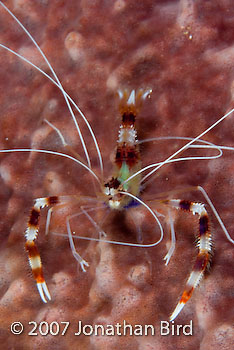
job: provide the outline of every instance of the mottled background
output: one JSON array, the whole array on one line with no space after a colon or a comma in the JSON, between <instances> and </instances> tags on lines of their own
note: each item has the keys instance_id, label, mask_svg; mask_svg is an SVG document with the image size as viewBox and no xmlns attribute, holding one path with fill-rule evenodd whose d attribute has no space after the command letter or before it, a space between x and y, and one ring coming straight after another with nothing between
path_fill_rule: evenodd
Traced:
<instances>
[{"instance_id":1,"label":"mottled background","mask_svg":"<svg viewBox=\"0 0 234 350\"><path fill-rule=\"evenodd\" d=\"M38 245L42 256L46 279L53 300L46 305L42 303L31 275L24 249L24 232L29 211L35 198L51 195L81 194L95 196L90 175L71 161L54 156L20 153L0 154L0 224L1 244L0 263L1 269L0 282L0 341L4 349L77 349L98 350L113 349L168 350L173 349L232 350L234 334L234 281L234 247L228 242L216 220L208 209L212 221L211 228L215 238L215 254L210 274L206 277L176 321L184 325L193 319L194 336L160 336L158 331L155 337L75 337L76 322L81 319L84 324L114 324L125 320L132 324L154 324L159 331L159 320L167 320L181 294L195 255L193 232L197 230L196 217L182 213L176 222L177 249L168 267L163 262L169 235L165 224L166 237L159 246L149 250L78 241L78 250L90 265L86 274L80 270L72 256L67 239L50 234L46 239L43 233L46 213L43 214ZM4 2L24 24L43 49L61 80L65 89L78 104L87 117L99 142L105 164L105 179L110 176L119 121L116 91L120 88L153 88L152 98L145 103L137 122L140 139L161 136L196 136L212 124L233 106L234 12L232 0L130 1L119 0L115 1L14 0ZM34 69L0 48L0 149L34 147L64 152L58 136L42 121L46 118L62 130L65 138L83 157L82 148L62 95L49 81ZM142 194L142 199L155 198L158 193L192 185L204 186L233 238L233 151L225 151L223 157L217 160L190 161L164 167ZM146 243L158 240L159 233L148 216L138 208L117 217L111 214L105 222L104 228L110 238L136 242L137 227L141 227ZM26 35L2 8L0 8L0 42L26 56L48 73L48 68ZM184 142L163 141L142 145L142 156L144 165L164 159L181 146ZM71 325L65 336L28 336L28 321L70 321ZM233 116L230 117L205 136L206 140L219 144L233 146ZM79 212L79 208L70 207L52 219L51 231L66 233L65 220L68 214ZM73 222L73 230L83 235L97 236L94 227L83 218ZM100 174L95 149L86 128L78 116L89 150L94 171ZM10 323L20 320L25 326L25 332L18 336L10 334ZM200 194L193 192L174 196L197 201L204 201ZM100 224L102 213L93 213L93 218Z\"/></svg>"}]
</instances>

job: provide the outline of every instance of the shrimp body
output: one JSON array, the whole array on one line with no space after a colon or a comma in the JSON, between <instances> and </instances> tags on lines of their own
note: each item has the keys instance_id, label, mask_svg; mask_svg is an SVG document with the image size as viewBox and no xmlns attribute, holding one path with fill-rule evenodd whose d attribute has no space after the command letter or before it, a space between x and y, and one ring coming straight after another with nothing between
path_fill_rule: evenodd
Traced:
<instances>
[{"instance_id":1,"label":"shrimp body","mask_svg":"<svg viewBox=\"0 0 234 350\"><path fill-rule=\"evenodd\" d=\"M103 192L108 198L108 204L111 209L121 209L128 206L132 202L132 198L119 193L121 191L125 191L130 193L135 196L139 196L140 190L141 175L134 176L131 180L125 183L127 179L141 169L141 161L139 147L137 137L137 132L135 128L135 119L140 109L142 102L151 92L151 90L144 92L140 89L136 94L134 89L129 95L126 90L123 92L119 91L120 102L119 109L122 116L122 122L119 129L119 136L117 141L117 145L114 164L113 176L104 186Z\"/></svg>"},{"instance_id":2,"label":"shrimp body","mask_svg":"<svg viewBox=\"0 0 234 350\"><path fill-rule=\"evenodd\" d=\"M100 189L97 198L83 197L79 195L57 196L41 198L36 199L30 214L25 234L27 251L34 278L42 301L46 303L51 297L43 275L41 258L35 242L39 231L39 221L41 210L46 207L50 207L47 219L46 229L47 233L52 212L62 208L73 201L79 204L82 212L98 230L99 234L103 232L98 224L90 217L84 205L88 202L96 204L99 200L111 209L120 210L130 207L135 200L146 207L155 219L161 231L161 237L156 243L148 244L135 244L119 242L110 242L131 246L152 247L160 243L163 237L163 230L153 210L140 199L141 184L145 179L162 166L168 163L180 153L198 140L229 115L233 110L228 113L211 126L167 158L164 162L152 164L142 169L141 158L135 125L135 120L139 113L143 100L150 95L151 91L133 90L130 93L126 91L119 91L120 102L119 109L122 119L120 127L113 167L112 177L107 182L103 182L103 176L99 177L93 172L85 143L81 141L87 161L79 161L80 157L65 141L59 130L50 123L48 123L58 134L65 149L73 154L75 158L63 153L34 149L1 150L1 152L31 151L61 156L71 159L87 170L100 185ZM194 266L178 304L172 313L170 318L171 322L177 317L199 283L209 265L212 254L212 239L208 215L202 203L192 202L176 198L171 200L171 195L167 192L169 199L151 201L151 205L162 205L168 214L172 210L186 211L197 216L199 227L197 247L199 251ZM70 216L66 220L68 236L73 257L79 262L83 272L88 264L76 251L73 241L73 233L70 226ZM48 78L61 90L65 99L68 97L56 75L53 73L53 79ZM171 258L174 250L173 244L165 258L167 265ZM141 174L148 169L152 169L143 179ZM101 174L103 174L102 160L99 156ZM173 217L170 230L174 232ZM81 110L77 107L78 113L82 116ZM96 146L98 156L100 151ZM94 137L89 128L90 133L95 141ZM191 157L186 159L200 159ZM221 147L215 147L220 151ZM79 135L81 131L77 128ZM213 157L206 157L207 160ZM84 119L89 127L89 123ZM230 237L229 241L233 242Z\"/></svg>"}]
</instances>

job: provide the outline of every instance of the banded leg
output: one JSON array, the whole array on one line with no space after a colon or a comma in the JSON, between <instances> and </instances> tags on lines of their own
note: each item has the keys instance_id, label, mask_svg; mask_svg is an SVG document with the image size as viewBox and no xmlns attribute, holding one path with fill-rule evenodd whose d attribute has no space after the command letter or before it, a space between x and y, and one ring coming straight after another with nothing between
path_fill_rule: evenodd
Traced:
<instances>
[{"instance_id":1,"label":"banded leg","mask_svg":"<svg viewBox=\"0 0 234 350\"><path fill-rule=\"evenodd\" d=\"M41 209L47 206L54 205L58 203L58 197L49 197L47 198L39 198L35 200L35 203L31 211L27 227L25 234L26 241L25 246L26 250L28 253L29 263L32 269L33 276L36 281L38 290L41 298L45 303L47 302L46 298L51 301L51 297L44 278L42 268L42 264L39 252L34 241L37 237L39 229L39 225L40 213Z\"/></svg>"},{"instance_id":2,"label":"banded leg","mask_svg":"<svg viewBox=\"0 0 234 350\"><path fill-rule=\"evenodd\" d=\"M40 211L45 207L60 205L58 206L64 205L69 202L73 199L78 200L78 198L74 196L61 196L59 197L55 196L50 197L40 198L35 200L35 203L31 211L26 231L25 232L26 243L25 244L26 251L28 252L29 263L32 269L33 276L36 281L38 290L41 298L44 303L47 303L47 299L51 301L51 297L44 278L43 273L42 264L39 252L36 246L35 241L37 237L39 229ZM81 258L82 262L84 260ZM82 200L82 198L79 199Z\"/></svg>"},{"instance_id":3,"label":"banded leg","mask_svg":"<svg viewBox=\"0 0 234 350\"><path fill-rule=\"evenodd\" d=\"M190 298L192 294L194 289L197 287L203 276L205 271L209 266L211 260L212 252L212 241L211 234L209 230L209 221L207 212L203 203L195 203L190 201L173 199L174 200L166 200L161 202L168 205L173 208L179 209L190 212L199 216L199 230L198 234L197 241L198 254L196 259L191 273L188 279L183 293L180 300L175 309L170 317L170 321L173 321L178 315L183 308L186 303Z\"/></svg>"}]
</instances>

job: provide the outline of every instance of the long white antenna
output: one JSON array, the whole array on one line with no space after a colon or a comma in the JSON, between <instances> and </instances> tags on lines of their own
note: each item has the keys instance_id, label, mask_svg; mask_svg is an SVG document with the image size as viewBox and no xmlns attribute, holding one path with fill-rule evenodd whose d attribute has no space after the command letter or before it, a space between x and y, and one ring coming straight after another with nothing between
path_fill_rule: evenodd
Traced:
<instances>
[{"instance_id":1,"label":"long white antenna","mask_svg":"<svg viewBox=\"0 0 234 350\"><path fill-rule=\"evenodd\" d=\"M91 168L91 165L90 160L86 146L81 132L77 121L75 117L70 104L68 100L68 97L60 81L51 65L49 61L35 40L25 27L23 25L13 13L0 1L0 4L20 26L28 36L33 43L36 47L47 64L56 80L62 92L70 112L80 138L89 167ZM76 107L81 116L85 122L89 130L94 141L95 145L98 154L100 165L102 175L103 173L103 164L101 155L96 139L92 130L87 120L82 112L77 105Z\"/></svg>"},{"instance_id":2,"label":"long white antenna","mask_svg":"<svg viewBox=\"0 0 234 350\"><path fill-rule=\"evenodd\" d=\"M18 57L33 67L37 70L47 78L62 91L62 93L66 95L68 99L76 109L79 112L86 123L86 124L89 129L91 135L93 139L98 155L101 170L102 176L103 174L103 166L102 159L99 147L93 131L90 125L84 115L79 108L72 98L66 92L55 80L41 69L26 58L22 56L18 53L6 46L2 44L0 44L0 48L1 47L6 50Z\"/></svg>"},{"instance_id":3,"label":"long white antenna","mask_svg":"<svg viewBox=\"0 0 234 350\"><path fill-rule=\"evenodd\" d=\"M204 131L196 137L182 147L170 156L164 161L157 165L155 169L154 169L143 178L145 179L151 175L164 165L170 162L170 160L176 156L187 148L192 144L198 140L206 134L230 115L234 110L234 108L233 108L223 116L217 120L217 121ZM126 180L122 183L124 184L131 180L142 172L146 170L150 167L152 167L152 165L150 165L140 170L134 174L132 175Z\"/></svg>"},{"instance_id":4,"label":"long white antenna","mask_svg":"<svg viewBox=\"0 0 234 350\"><path fill-rule=\"evenodd\" d=\"M101 183L98 177L88 166L77 159L69 155L59 152L52 151L48 150L38 149L32 149L28 148L30 149L8 149L0 150L0 153L4 153L23 152L30 152L43 153L50 154L63 157L72 160L80 165L90 172L98 182L100 185Z\"/></svg>"}]
</instances>

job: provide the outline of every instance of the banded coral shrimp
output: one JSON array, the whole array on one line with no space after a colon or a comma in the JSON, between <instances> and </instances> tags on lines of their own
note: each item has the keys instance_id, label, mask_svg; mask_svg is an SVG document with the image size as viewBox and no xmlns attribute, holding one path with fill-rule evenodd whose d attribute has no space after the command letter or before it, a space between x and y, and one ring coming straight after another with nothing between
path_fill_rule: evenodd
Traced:
<instances>
[{"instance_id":1,"label":"banded coral shrimp","mask_svg":"<svg viewBox=\"0 0 234 350\"><path fill-rule=\"evenodd\" d=\"M102 248L102 258L98 265L99 277L95 279L94 277L95 269L91 267L90 257L87 259L90 263L89 277L87 275L79 277L79 287L81 288L89 286L89 297L91 301L91 307L95 300L99 306L102 305L103 299L110 298L110 294L114 295L112 311L115 310L115 314L121 300L119 299L122 296L122 304L125 305L122 309L122 316L126 316L129 319L130 315L133 315L134 300L139 305L139 299L141 302L143 297L147 296L149 303L146 305L147 312L145 311L141 315L145 320L149 320L151 318L149 310L154 306L155 309L165 317L166 314L168 315L175 304L174 302L176 297L180 294L170 290L170 287L168 286L168 278L175 278L174 284L174 289L177 285L178 290L178 275L175 277L175 270L179 268L181 273L181 281L184 281L187 272L181 267L181 261L176 262L174 259L172 268L170 263L170 267L166 273L164 269L163 270L158 267L159 262L163 255L154 252L155 257L150 254L152 265L156 265L159 270L156 272L154 267L151 274L157 276L158 299L158 303L160 306L155 307L155 291L148 292L149 284L146 279L144 288L139 280L141 280L136 273L139 273L139 266L141 268L145 266L143 264L136 265L128 256L133 254L132 250L115 250L118 253L118 259L111 257L111 252L113 251L105 246L105 249ZM9 211L7 217L10 218L17 212L18 220L14 218L15 223L9 240L15 246L16 242L21 242L22 228L27 220L27 215L31 205L33 198L41 197L43 192L43 195L48 192L52 194L64 193L77 193L83 191L90 194L89 183L82 183L83 188L77 188L77 181L75 181L78 176L85 176L84 174L79 168L75 167L74 170L70 163L68 164L66 162L59 166L63 166L60 169L55 160L51 160L51 166L47 159L40 156L31 157L29 159L27 155L11 155L4 158L6 163L3 162L2 170L2 174L7 186L3 192L7 198L11 198L11 201L7 209L13 212L9 215ZM5 120L3 118L4 123L4 130L6 130L3 140L4 148L27 147L39 144L41 149L45 143L46 150L55 147L57 149L62 146L59 138L56 138L55 133L51 132L51 129L46 126L42 122L45 117L54 123L53 119L48 118L48 115L50 113L50 108L56 108L56 103L59 98L56 96L55 101L48 96L53 96L55 90L47 82L45 86L41 87L42 94L39 94L37 90L36 96L34 94L32 98L30 98L31 103L33 103L33 109L29 103L28 105L25 103L20 107L22 96L16 95L22 93L23 96L25 89L21 90L21 92L17 89L17 85L22 89L22 80L27 84L30 80L32 84L32 80L37 87L41 85L39 74L22 65L22 78L17 77L19 79L20 85L16 84L12 79L9 82L15 86L17 94L14 96L14 101L17 101L17 113L23 115L23 120L16 122L16 119L12 117L12 112L7 111ZM158 116L158 126L162 125L164 123L161 129L169 128L176 129L175 134L180 135L191 135L191 124L193 120L197 122L196 129L199 129L200 132L210 125L211 120L213 123L215 120L213 114L217 115L221 108L223 112L225 103L227 107L229 99L227 98L228 93L222 92L223 96L222 103L212 108L212 119L203 120L204 117L201 117L200 123L199 125L197 115L193 110L190 113L189 125L185 125L185 129L180 126L177 128L176 123L179 119L170 111L170 106L166 103L171 98L173 102L172 96L170 95L170 86L166 91L158 89L157 84L152 82L151 73L147 72L149 66L152 68L156 66L153 65L153 61L147 60L142 62L140 54L136 59L136 61L130 59L124 65L119 65L119 71L117 69L114 74L109 78L109 84L113 84L114 79L118 78L119 71L126 69L125 73L122 73L125 77L125 80L129 73L128 72L132 70L136 77L138 72L140 77L137 85L141 86L144 84L139 81L145 79L147 84L152 87L154 92L159 92L159 97L156 98L155 106L157 104ZM107 67L101 66L100 61L104 61L106 63L106 58L104 54L108 56L108 52L105 51L105 47L100 51L100 46L97 46L92 45L92 48L98 57L98 67L96 65L91 73L90 67L93 67L93 62L90 65L87 63L83 65L82 70L85 77L86 77L85 72L88 72L89 78L88 86L85 88L84 84L81 88L81 94L85 94L85 90L87 94L85 98L79 98L81 107L83 102L88 115L90 112L95 113L90 116L90 119L94 118L105 122L104 125L101 125L101 130L100 131L98 125L96 126L95 133L98 139L100 139L99 135L102 135L100 144L105 164L111 163L107 161L109 159L109 150L114 149L115 140L116 141L116 131L112 134L109 133L109 130L118 130L119 118L118 117L113 117L115 114L113 111L114 105L113 100L112 103L108 104L109 101L107 101L102 110L100 106L102 106L104 101L98 104L95 102L94 90L98 91L97 95L100 96L104 89L97 88L90 90L94 82L98 80L95 74L98 74L98 71L101 70L100 74L102 76ZM62 257L61 249L65 249L58 245L62 243L56 243L57 238L55 239L53 235L52 238L49 237L52 247L45 243L40 250L43 256L43 252L46 254L46 251L48 249L47 257L49 258L49 262L44 262L44 266L47 268L48 265L50 265L51 271L47 272L52 275L54 274L54 291L52 290L52 295L54 292L57 296L54 306L48 306L47 311L54 312L54 318L58 316L59 307L58 306L59 301L61 302L66 294L66 302L68 306L72 304L72 307L74 306L74 294L76 294L75 301L77 307L76 317L79 319L84 316L84 319L90 317L90 306L85 310L85 317L81 308L81 305L86 305L87 299L87 295L82 294L81 291L77 292L75 288L78 288L77 283L74 282L77 279L77 275L74 276L74 271L72 283L69 283L69 273L71 270L76 271L73 264L63 256ZM164 188L168 190L178 186L178 184L193 185L198 183L211 190L208 191L213 201L216 203L220 203L220 199L222 197L214 186L214 183L218 179L214 180L207 184L207 168L201 162L204 162L204 160L198 163L192 162L188 162L190 165L182 165L182 163L179 163L179 166L172 166L171 170L169 168L166 176L157 179L157 187ZM35 294L35 299L32 294L33 285L28 285L29 283L28 281L25 281L25 272L20 276L24 276L23 283L22 280L17 279L16 288L18 289L21 285L22 293L20 297L20 292L13 300L17 306L19 302L26 299L27 301L26 304L36 306L38 295ZM155 123L155 111L151 105L152 110L144 111L143 115L145 115L141 129L144 129L144 133L142 132L142 136L148 137L163 134L163 130L159 130L159 126L157 130L150 130ZM126 284L121 286L125 286L121 289L121 292L114 294L120 279L118 278L117 266L122 274L125 269L127 269L126 266L130 266L135 269L131 269L131 283L133 283L135 278L136 285L130 290L128 289ZM75 128L71 127L72 132L66 130L66 124L69 123L67 118L65 124L63 120L59 122L60 111L56 110L56 125L65 133L65 137L72 143ZM104 283L106 290L104 291L104 286L102 290L100 290L100 279L104 277L104 268L103 265L105 266L106 269L107 265L111 265L112 269L108 270L113 272L116 278L115 281L112 280L111 282L110 275L108 280L109 285L107 289L107 283ZM145 146L144 158L145 157L145 164L149 164L152 163L152 150L156 148L150 148L155 146ZM50 102L47 110L42 110L44 106L44 100L43 103L39 104L41 108L38 107L38 98L40 101L43 91ZM54 262L56 255L58 260L62 258L64 275L55 274L58 270L56 268L57 263ZM18 274L25 264L23 259L19 262L20 258L17 258L17 266L13 267L13 271ZM166 156L163 152L164 151L164 143L157 148L157 156L159 159L165 159ZM14 138L10 134L16 131L10 128L8 123L14 123L18 133L19 132L18 140L17 137ZM220 77L218 70L210 68L210 74L215 72L219 79L226 77L225 73L220 73ZM183 101L182 95L185 91L183 87L174 86L178 93L181 100ZM33 16L37 17L34 11L31 11L31 19L27 18L32 24L36 25L38 19L33 19ZM22 193L22 189L20 189L20 177L23 173L23 178L21 180L24 183L23 192L25 192L27 187L28 195L25 197L25 193ZM217 141L221 141L222 138L217 134L213 135L214 140L212 138L211 142L222 143ZM131 310L128 308L125 301L125 304L124 304L124 298L129 302L129 296L131 296L133 300L131 305ZM98 319L104 320L103 311L97 312L96 323ZM227 174L224 176L226 178L222 179L222 192L227 193L228 191L225 189L225 179L226 179ZM17 244L19 247L17 252L17 248L15 254L22 256L22 245ZM168 84L173 82L161 77L161 81L164 83L164 88ZM194 247L191 242L191 251L188 253L187 259L191 259L192 252L194 252ZM94 149L91 149L92 153L91 159L96 163L96 153L94 153ZM167 309L168 312L163 311L166 304L170 300L170 309ZM20 64L16 59L17 74L20 74ZM226 135L228 135L229 128L225 129L224 123L221 129L224 134L226 129ZM157 189L151 187L151 196L154 197L154 192L158 192ZM105 115L112 115L109 121L101 115L105 113ZM140 253L136 253L135 262L138 259L142 260ZM226 257L228 256L229 258L231 253L228 253L229 246L225 245L226 248ZM13 293L10 291L15 289L9 289L5 296L5 300L8 298L9 293ZM215 96L218 83L215 85L214 91L212 90L211 97L213 93ZM28 120L30 121L32 129L25 130L26 127L28 127ZM33 167L40 168L40 174L35 174L35 168ZM48 136L41 136L43 129L48 133ZM207 112L208 109L204 100L203 105L204 110ZM167 296L164 295L162 296L162 290L168 290ZM40 122L35 120L35 116L40 114ZM48 166L52 169L53 173L50 172L46 174ZM14 64L11 63L12 74L14 76ZM61 114L66 114L65 105L63 104L64 110L61 111ZM107 264L104 262L103 253L105 257L108 256ZM224 162L225 159L225 164L232 164L227 162L227 158L220 159ZM9 192L14 187L14 197ZM193 200L198 201L197 194L193 196ZM186 81L187 75L181 77L181 80ZM167 150L169 155L173 153L172 149ZM145 76L144 79L141 77L142 71L144 71ZM196 91L196 88L194 94L200 96L200 92ZM11 266L13 260L11 255L11 259L8 261ZM29 142L28 136L32 137L32 143ZM170 72L170 64L165 71ZM185 112L181 104L182 116ZM212 165L215 164L211 162L210 167L216 167L217 165ZM153 285L156 282L156 277L154 277L153 282L151 282ZM25 72L28 72L28 82L26 78ZM169 117L173 115L174 121L171 121ZM69 299L72 295L72 302L69 304ZM41 188L42 178L45 180L43 181L43 188ZM106 313L108 311L108 307L103 309ZM160 116L163 114L164 119L160 120ZM196 136L200 133L192 133L193 136ZM29 108L29 112L25 112L26 107ZM188 181L189 175L194 177ZM199 107L200 115L204 116ZM94 283L89 284L93 277ZM94 163L94 169L97 168L97 164ZM188 167L192 167L192 173L189 170ZM27 206L26 214L23 208ZM63 287L65 291L62 290L61 285L63 281ZM146 54L147 50L145 52L141 52L141 55ZM15 109L14 106L11 106L15 114ZM84 140L88 140L88 133ZM60 223L59 219L57 218L57 225ZM105 132L108 132L108 137L105 136ZM160 275L163 274L163 278L158 278ZM230 210L230 202L229 202L228 211ZM146 49L149 50L149 46L146 45ZM68 67L71 60L68 59ZM136 84L133 78L132 84ZM107 173L111 174L107 167ZM79 247L79 251L82 251L82 247ZM94 253L94 259L98 259ZM148 151L149 155L147 157L146 150ZM31 186L32 193L29 195ZM207 86L204 87L204 91L206 91ZM223 214L221 209L221 215L223 219ZM38 131L35 131L38 124ZM63 57L67 55L63 52ZM66 165L66 172L64 173L64 170ZM69 181L67 171L69 171ZM69 318L71 318L71 313L69 313ZM50 10L51 15L54 11ZM94 74L93 80L92 80L92 74ZM32 94L32 91L29 91L30 95ZM11 116L11 120L9 120L9 115ZM147 125L144 120L147 119ZM140 297L140 291L143 295ZM8 59L12 59L10 55ZM156 73L158 73L158 69L156 69ZM99 82L102 81L101 76ZM151 113L153 117L149 117ZM221 230L217 227L217 231ZM63 65L66 60L63 60ZM66 74L69 77L72 75ZM23 133L26 133L26 138ZM192 80L191 87L193 87ZM92 99L90 102L90 95ZM181 175L181 168L183 171ZM179 240L177 243L179 247ZM79 298L77 296L80 292ZM187 122L183 121L182 124ZM192 127L195 129L194 124ZM214 174L214 168L212 174ZM14 182L11 182L14 178ZM87 290L85 290L86 294L87 294ZM28 297L25 296L25 292ZM3 300L4 304L6 301ZM189 309L188 312L192 311ZM183 39L181 45L183 44ZM108 67L110 71L110 66ZM82 71L78 69L79 72ZM19 111L24 111L24 113ZM17 207L18 202L19 207ZM152 288L153 290L157 288ZM30 295L30 300L28 300ZM25 46L22 47L25 49ZM159 82L158 78L157 83ZM41 140L38 139L41 137ZM172 145L175 146L172 142ZM61 162L61 159L58 160ZM214 196L211 196L212 193ZM14 272L11 272L12 275ZM222 104L222 108L220 106ZM51 315L49 317L51 319Z\"/></svg>"}]
</instances>

